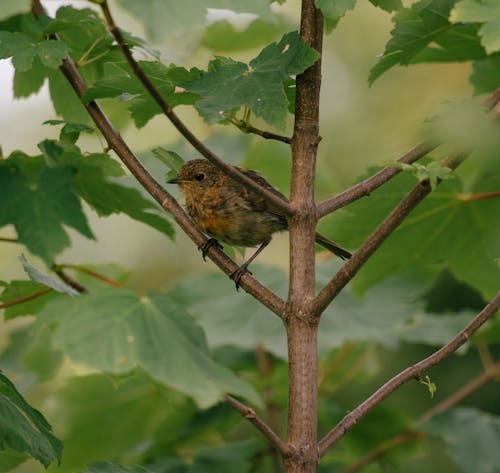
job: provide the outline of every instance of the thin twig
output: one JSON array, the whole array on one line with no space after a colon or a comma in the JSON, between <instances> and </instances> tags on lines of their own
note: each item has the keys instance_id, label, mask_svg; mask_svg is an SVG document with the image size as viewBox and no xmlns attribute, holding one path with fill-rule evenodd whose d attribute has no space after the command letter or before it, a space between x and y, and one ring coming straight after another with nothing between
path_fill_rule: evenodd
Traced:
<instances>
[{"instance_id":1,"label":"thin twig","mask_svg":"<svg viewBox=\"0 0 500 473\"><path fill-rule=\"evenodd\" d=\"M270 427L274 432L279 433L280 429L280 410L273 398L273 388L266 383L267 386L263 389L262 396L264 400L265 404L267 421ZM274 361L271 355L265 351L264 347L260 344L256 347L255 352L258 370L260 375L263 380L269 380L273 373L274 365ZM270 453L274 467L275 473L278 473L282 471L282 463L280 455L277 450L273 449L271 453Z\"/></svg>"},{"instance_id":2,"label":"thin twig","mask_svg":"<svg viewBox=\"0 0 500 473\"><path fill-rule=\"evenodd\" d=\"M130 49L114 20L108 5L107 0L103 0L100 4L104 16L110 32L114 37L133 71L166 116L186 140L201 154L212 163L227 174L253 191L257 192L273 205L278 210L288 217L293 214L292 208L288 202L273 192L265 188L233 166L225 162L214 153L199 140L176 114L157 89L134 58Z\"/></svg>"},{"instance_id":3,"label":"thin twig","mask_svg":"<svg viewBox=\"0 0 500 473\"><path fill-rule=\"evenodd\" d=\"M289 455L289 450L287 446L273 430L257 415L253 409L242 403L230 395L225 393L225 400L237 411L260 431L283 456Z\"/></svg>"},{"instance_id":4,"label":"thin twig","mask_svg":"<svg viewBox=\"0 0 500 473\"><path fill-rule=\"evenodd\" d=\"M376 251L389 236L403 221L410 213L432 190L428 181L423 181L415 186L401 201L374 231L370 235L361 246L330 281L325 286L317 296L314 305L316 317L319 317L324 310L369 259L372 254ZM442 162L442 165L454 169L466 158L466 153L453 153L447 159Z\"/></svg>"},{"instance_id":5,"label":"thin twig","mask_svg":"<svg viewBox=\"0 0 500 473\"><path fill-rule=\"evenodd\" d=\"M293 140L289 137L281 135L271 132L259 129L251 125L244 120L240 120L235 118L228 117L229 122L240 130L245 133L255 134L264 138L267 139L279 141L290 145Z\"/></svg>"},{"instance_id":6,"label":"thin twig","mask_svg":"<svg viewBox=\"0 0 500 473\"><path fill-rule=\"evenodd\" d=\"M60 268L62 267L55 266L51 269L59 276L60 279L80 293L87 293L89 290L68 275Z\"/></svg>"},{"instance_id":7,"label":"thin twig","mask_svg":"<svg viewBox=\"0 0 500 473\"><path fill-rule=\"evenodd\" d=\"M495 363L485 371L460 388L460 389L426 412L416 420L416 425L422 424L426 422L436 415L447 410L448 410L456 405L465 398L467 397L489 381L500 374L500 362Z\"/></svg>"},{"instance_id":8,"label":"thin twig","mask_svg":"<svg viewBox=\"0 0 500 473\"><path fill-rule=\"evenodd\" d=\"M436 415L453 407L470 395L496 376L500 374L500 362L493 364L491 371L485 371L476 377L450 396L432 408L427 411L417 419L415 426L426 422ZM405 431L385 441L367 453L358 461L342 471L341 473L356 473L369 464L373 462L398 446L411 441L418 440L425 437L425 433L410 431Z\"/></svg>"},{"instance_id":9,"label":"thin twig","mask_svg":"<svg viewBox=\"0 0 500 473\"><path fill-rule=\"evenodd\" d=\"M15 305L34 299L39 297L53 290L52 289L52 288L47 287L42 289L41 289L29 295L25 296L5 302L1 303L0 304L0 309L2 309Z\"/></svg>"},{"instance_id":10,"label":"thin twig","mask_svg":"<svg viewBox=\"0 0 500 473\"><path fill-rule=\"evenodd\" d=\"M199 247L206 242L207 238L195 225L175 199L164 189L159 184L144 167L136 157L95 101L91 101L83 104L92 119L106 140L110 149L114 150L117 155L144 188L166 211L170 213L189 238ZM242 277L240 287L253 296L278 316L282 317L285 302L278 296L254 278L247 272ZM87 90L87 86L72 59L67 55L60 68L79 98L81 99ZM222 251L214 245L206 252L212 261L229 276L240 267ZM39 0L32 0L32 11L36 18L46 14ZM53 35L53 39L57 40L57 36Z\"/></svg>"},{"instance_id":11,"label":"thin twig","mask_svg":"<svg viewBox=\"0 0 500 473\"><path fill-rule=\"evenodd\" d=\"M68 264L57 264L54 269L62 269L66 268L68 269L72 269L76 271L84 273L94 278L102 281L114 287L120 288L123 285L117 281L110 278L80 265Z\"/></svg>"},{"instance_id":12,"label":"thin twig","mask_svg":"<svg viewBox=\"0 0 500 473\"><path fill-rule=\"evenodd\" d=\"M333 197L327 199L321 202L317 205L318 219L337 210L362 197L370 195L373 191L387 182L402 170L398 168L389 166L382 169L372 176ZM412 164L434 150L439 145L429 142L423 142L396 160L397 163Z\"/></svg>"},{"instance_id":13,"label":"thin twig","mask_svg":"<svg viewBox=\"0 0 500 473\"><path fill-rule=\"evenodd\" d=\"M452 354L461 346L490 318L496 313L500 306L500 292L498 292L491 302L486 305L480 313L475 316L473 320L448 343L428 357L412 366L407 368L392 378L377 390L368 398L347 415L331 430L325 436L319 443L318 447L320 456L322 456L365 415L385 399L400 386L410 380L419 378L426 371Z\"/></svg>"},{"instance_id":14,"label":"thin twig","mask_svg":"<svg viewBox=\"0 0 500 473\"><path fill-rule=\"evenodd\" d=\"M384 168L372 176L335 196L329 198L321 202L317 205L318 219L352 202L370 194L371 192L384 184L401 171L400 169L390 166ZM399 163L412 164L439 146L439 143L434 143L429 141L425 141L414 148L395 161ZM500 86L484 100L483 105L488 111L493 110L496 105L500 102Z\"/></svg>"},{"instance_id":15,"label":"thin twig","mask_svg":"<svg viewBox=\"0 0 500 473\"><path fill-rule=\"evenodd\" d=\"M399 446L412 441L418 440L425 437L426 433L407 431L409 432L403 432L382 443L366 454L360 460L340 472L343 473L356 473L366 466L372 463L386 453L391 450Z\"/></svg>"}]
</instances>

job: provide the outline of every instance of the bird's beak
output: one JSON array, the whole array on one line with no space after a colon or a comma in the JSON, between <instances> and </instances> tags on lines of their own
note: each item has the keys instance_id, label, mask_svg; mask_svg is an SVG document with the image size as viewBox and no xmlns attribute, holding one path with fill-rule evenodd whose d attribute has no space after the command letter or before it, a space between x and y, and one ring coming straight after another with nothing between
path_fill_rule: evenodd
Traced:
<instances>
[{"instance_id":1,"label":"bird's beak","mask_svg":"<svg viewBox=\"0 0 500 473\"><path fill-rule=\"evenodd\" d=\"M180 182L179 178L177 177L172 179L171 179L166 183L175 184L179 184Z\"/></svg>"}]
</instances>

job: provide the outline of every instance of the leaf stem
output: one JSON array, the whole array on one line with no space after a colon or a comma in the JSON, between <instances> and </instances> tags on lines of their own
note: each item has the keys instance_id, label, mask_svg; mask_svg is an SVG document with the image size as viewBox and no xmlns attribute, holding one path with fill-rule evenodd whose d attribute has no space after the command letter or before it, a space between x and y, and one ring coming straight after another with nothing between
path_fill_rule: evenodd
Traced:
<instances>
[{"instance_id":1,"label":"leaf stem","mask_svg":"<svg viewBox=\"0 0 500 473\"><path fill-rule=\"evenodd\" d=\"M0 303L0 309L2 309L15 305L34 299L39 297L53 290L52 289L52 288L47 287L42 289L41 289L29 295L21 297L21 298L11 300L6 302Z\"/></svg>"},{"instance_id":2,"label":"leaf stem","mask_svg":"<svg viewBox=\"0 0 500 473\"><path fill-rule=\"evenodd\" d=\"M122 284L117 281L110 278L97 272L80 265L68 264L59 264L53 269L62 269L66 268L68 269L72 269L76 271L84 273L96 279L98 279L108 284L117 288L122 287Z\"/></svg>"},{"instance_id":3,"label":"leaf stem","mask_svg":"<svg viewBox=\"0 0 500 473\"><path fill-rule=\"evenodd\" d=\"M242 119L237 119L233 117L227 117L228 121L240 130L245 133L251 134L255 134L265 139L276 140L287 144L291 144L292 139L289 137L281 135L271 132L259 129L251 125L246 121Z\"/></svg>"},{"instance_id":4,"label":"leaf stem","mask_svg":"<svg viewBox=\"0 0 500 473\"><path fill-rule=\"evenodd\" d=\"M461 201L468 202L477 200L481 200L493 198L500 197L500 190L498 191L494 191L485 193L471 194L460 194L456 197Z\"/></svg>"}]
</instances>

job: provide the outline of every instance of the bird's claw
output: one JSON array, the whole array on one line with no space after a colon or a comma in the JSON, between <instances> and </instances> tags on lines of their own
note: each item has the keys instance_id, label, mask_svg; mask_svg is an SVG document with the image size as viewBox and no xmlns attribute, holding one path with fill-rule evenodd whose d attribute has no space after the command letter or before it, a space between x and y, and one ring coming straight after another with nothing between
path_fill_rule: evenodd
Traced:
<instances>
[{"instance_id":1,"label":"bird's claw","mask_svg":"<svg viewBox=\"0 0 500 473\"><path fill-rule=\"evenodd\" d=\"M242 277L245 273L247 273L251 275L253 274L252 272L248 270L246 265L243 265L229 275L230 279L231 279L235 282L236 290L239 291L240 283L240 281Z\"/></svg>"},{"instance_id":2,"label":"bird's claw","mask_svg":"<svg viewBox=\"0 0 500 473\"><path fill-rule=\"evenodd\" d=\"M206 261L206 257L209 249L213 246L215 246L222 250L223 246L217 240L213 238L209 238L201 245L198 248L202 253L203 260Z\"/></svg>"}]
</instances>

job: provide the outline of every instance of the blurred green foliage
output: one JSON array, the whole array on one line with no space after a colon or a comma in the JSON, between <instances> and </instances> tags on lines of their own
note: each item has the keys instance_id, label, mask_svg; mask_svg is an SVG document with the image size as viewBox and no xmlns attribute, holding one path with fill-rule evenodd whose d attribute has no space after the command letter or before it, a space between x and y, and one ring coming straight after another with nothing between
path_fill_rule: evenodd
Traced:
<instances>
[{"instance_id":1,"label":"blurred green foliage","mask_svg":"<svg viewBox=\"0 0 500 473\"><path fill-rule=\"evenodd\" d=\"M85 99L98 99L136 148L149 150L140 158L162 184L169 167L149 151L159 146L183 159L198 157L167 128L156 107L132 73L94 8L60 7L53 20L34 21L27 12L28 2L3 1L0 16L0 58L11 57L15 70L13 89L16 99L38 93L47 79L52 103L63 127L59 139L39 141L39 154L16 151L0 161L0 228L16 233L20 246L0 242L1 258L15 258L24 250L39 258L31 267L50 271L53 263L90 292L74 298L51 291L30 300L49 280L12 277L6 262L0 304L6 304L0 333L0 471L35 472L42 466L25 460L28 454L55 472L122 473L278 472L277 458L257 431L221 400L227 390L253 403L282 437L286 430L287 385L286 342L282 322L245 294L236 294L231 280L198 262L196 251L179 236L172 244L173 227L114 159L102 151L95 137L79 137L92 131L85 110L57 68L67 51L74 58L90 88ZM469 95L490 93L500 85L498 5L477 0L424 0L409 2L386 0L329 2L317 0L330 34L325 38L317 192L319 201L376 171L372 167L394 159L423 137L447 141L419 171L438 180L444 176L436 164L455 148L474 151L449 181L440 184L373 257L350 286L327 309L320 325L319 431L321 435L394 374L431 353L456 334L499 288L497 198L474 198L498 191L498 128ZM251 120L247 124L291 135L294 76L314 61L316 54L288 31L298 29L298 1L267 2L118 0L117 16L159 48L159 55L138 38L126 33L151 80L207 144L227 161L260 171L287 195L290 178L290 151L284 144L241 134L227 119L212 129L186 107L209 100L211 122L218 112ZM408 439L376 458L361 471L371 473L394 471L500 472L500 394L492 380L463 400L463 405L420 423L421 416L482 374L499 357L500 323L495 319L456 355L428 373L438 390L432 400L426 387L414 382L403 387L359 423L320 464L320 472L341 472L400 434ZM354 250L417 181L411 172L403 172L388 185L320 222L321 231ZM276 237L277 243L262 255L270 264L252 266L253 274L284 298L287 293L284 238ZM318 255L318 290L333 276L341 264ZM120 228L91 216L89 207L102 217L124 212L132 221ZM64 42L57 43L45 37L56 32ZM147 224L152 230L137 230L136 220ZM43 410L51 425L31 405ZM183 58L167 66L171 57Z\"/></svg>"}]
</instances>

